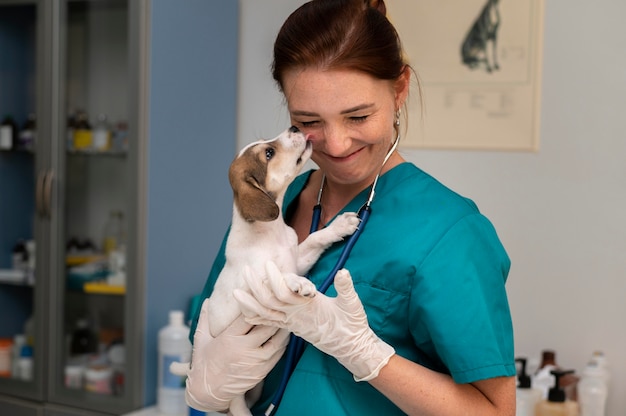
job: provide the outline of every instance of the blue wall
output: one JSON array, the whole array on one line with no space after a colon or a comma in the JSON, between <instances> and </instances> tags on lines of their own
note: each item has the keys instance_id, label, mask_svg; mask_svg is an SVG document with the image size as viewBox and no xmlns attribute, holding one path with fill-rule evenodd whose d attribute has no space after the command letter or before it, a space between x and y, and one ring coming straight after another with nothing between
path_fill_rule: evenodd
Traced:
<instances>
[{"instance_id":1,"label":"blue wall","mask_svg":"<svg viewBox=\"0 0 626 416\"><path fill-rule=\"evenodd\" d=\"M227 176L228 168L236 149L236 106L238 35L238 2L231 0L187 0L183 2L168 0L152 0L151 35L148 192L146 296L146 381L145 404L152 404L156 398L157 344L158 329L167 324L169 309L187 310L190 298L200 292L231 217L232 195Z\"/></svg>"}]
</instances>

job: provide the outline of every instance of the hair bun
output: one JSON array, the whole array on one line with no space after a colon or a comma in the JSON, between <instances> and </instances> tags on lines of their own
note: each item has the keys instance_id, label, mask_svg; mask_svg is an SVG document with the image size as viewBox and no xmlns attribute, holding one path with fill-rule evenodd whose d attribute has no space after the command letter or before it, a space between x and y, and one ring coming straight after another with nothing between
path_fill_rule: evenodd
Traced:
<instances>
[{"instance_id":1,"label":"hair bun","mask_svg":"<svg viewBox=\"0 0 626 416\"><path fill-rule=\"evenodd\" d=\"M381 13L382 15L386 16L386 6L384 0L365 0L366 5L370 7L371 8L375 9Z\"/></svg>"}]
</instances>

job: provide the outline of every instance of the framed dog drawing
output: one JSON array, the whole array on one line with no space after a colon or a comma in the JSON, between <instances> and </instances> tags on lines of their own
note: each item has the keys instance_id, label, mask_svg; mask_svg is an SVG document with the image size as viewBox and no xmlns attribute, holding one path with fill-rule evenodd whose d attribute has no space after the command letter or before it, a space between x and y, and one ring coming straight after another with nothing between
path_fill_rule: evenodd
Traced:
<instances>
[{"instance_id":1,"label":"framed dog drawing","mask_svg":"<svg viewBox=\"0 0 626 416\"><path fill-rule=\"evenodd\" d=\"M399 32L410 63L418 73L424 97L422 109L416 99L409 106L410 118L409 131L401 144L406 147L445 149L509 150L538 151L539 140L543 27L543 0L387 0L389 15Z\"/></svg>"}]
</instances>

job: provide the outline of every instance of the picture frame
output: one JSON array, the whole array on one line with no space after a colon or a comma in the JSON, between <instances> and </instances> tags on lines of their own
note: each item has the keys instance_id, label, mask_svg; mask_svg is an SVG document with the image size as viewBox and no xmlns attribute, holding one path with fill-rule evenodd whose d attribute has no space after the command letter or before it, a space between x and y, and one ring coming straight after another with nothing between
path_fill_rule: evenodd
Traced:
<instances>
[{"instance_id":1,"label":"picture frame","mask_svg":"<svg viewBox=\"0 0 626 416\"><path fill-rule=\"evenodd\" d=\"M524 151L539 151L543 25L544 0L387 0L387 14L399 33L407 59L418 76L421 98L417 98L414 88L408 107L408 131L400 146L412 148Z\"/></svg>"}]
</instances>

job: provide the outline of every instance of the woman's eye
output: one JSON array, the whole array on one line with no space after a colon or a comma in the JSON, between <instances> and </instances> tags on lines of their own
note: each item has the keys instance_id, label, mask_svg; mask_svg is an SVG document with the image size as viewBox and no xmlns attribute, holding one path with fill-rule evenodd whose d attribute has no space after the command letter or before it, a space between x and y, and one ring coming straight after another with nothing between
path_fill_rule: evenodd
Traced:
<instances>
[{"instance_id":1,"label":"woman's eye","mask_svg":"<svg viewBox=\"0 0 626 416\"><path fill-rule=\"evenodd\" d=\"M273 148L268 148L265 150L266 160L268 160L268 161L272 159L275 154L275 149Z\"/></svg>"},{"instance_id":2,"label":"woman's eye","mask_svg":"<svg viewBox=\"0 0 626 416\"><path fill-rule=\"evenodd\" d=\"M369 117L366 115L364 116L358 116L350 117L350 120L357 123L363 122Z\"/></svg>"},{"instance_id":3,"label":"woman's eye","mask_svg":"<svg viewBox=\"0 0 626 416\"><path fill-rule=\"evenodd\" d=\"M302 121L304 122L300 122L301 126L306 128L307 127L312 127L316 125L317 121Z\"/></svg>"}]
</instances>

